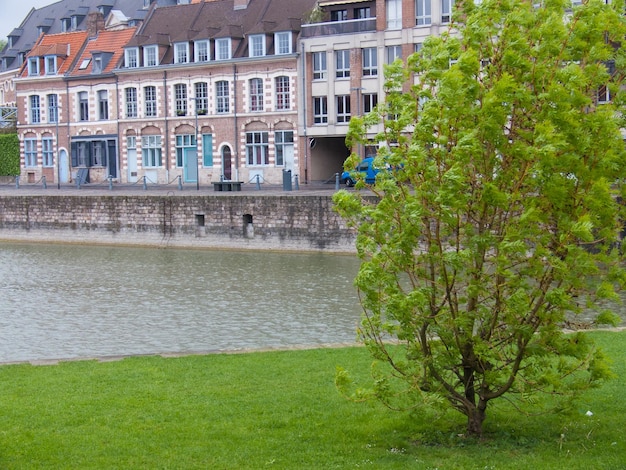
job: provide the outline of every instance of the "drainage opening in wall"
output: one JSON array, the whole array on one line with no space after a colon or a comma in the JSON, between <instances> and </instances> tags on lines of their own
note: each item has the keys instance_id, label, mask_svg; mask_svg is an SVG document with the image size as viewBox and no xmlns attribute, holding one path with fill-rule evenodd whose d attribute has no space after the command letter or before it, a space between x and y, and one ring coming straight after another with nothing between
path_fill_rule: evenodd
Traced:
<instances>
[{"instance_id":1,"label":"drainage opening in wall","mask_svg":"<svg viewBox=\"0 0 626 470\"><path fill-rule=\"evenodd\" d=\"M244 214L243 217L243 233L245 238L254 238L254 234L253 217L251 214Z\"/></svg>"},{"instance_id":2,"label":"drainage opening in wall","mask_svg":"<svg viewBox=\"0 0 626 470\"><path fill-rule=\"evenodd\" d=\"M205 214L197 214L195 215L196 219L196 226L199 227L204 227L205 225Z\"/></svg>"}]
</instances>

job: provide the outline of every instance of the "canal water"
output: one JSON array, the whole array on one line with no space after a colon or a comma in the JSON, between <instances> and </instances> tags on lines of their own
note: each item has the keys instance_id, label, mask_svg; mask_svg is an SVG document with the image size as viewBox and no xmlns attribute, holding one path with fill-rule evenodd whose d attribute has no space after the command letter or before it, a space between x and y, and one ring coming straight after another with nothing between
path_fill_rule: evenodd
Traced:
<instances>
[{"instance_id":1,"label":"canal water","mask_svg":"<svg viewBox=\"0 0 626 470\"><path fill-rule=\"evenodd\" d=\"M316 345L355 341L360 312L353 281L358 269L357 257L314 253L310 254L186 250L64 245L0 244L0 362L143 354L199 352Z\"/></svg>"}]
</instances>

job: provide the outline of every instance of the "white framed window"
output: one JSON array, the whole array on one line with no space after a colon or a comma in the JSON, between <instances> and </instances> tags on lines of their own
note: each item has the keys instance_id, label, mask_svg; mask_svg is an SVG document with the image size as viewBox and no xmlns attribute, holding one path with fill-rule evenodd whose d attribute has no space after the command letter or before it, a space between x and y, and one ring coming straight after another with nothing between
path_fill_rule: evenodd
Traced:
<instances>
[{"instance_id":1,"label":"white framed window","mask_svg":"<svg viewBox=\"0 0 626 470\"><path fill-rule=\"evenodd\" d=\"M40 99L39 95L32 95L29 97L30 113L30 124L37 124L41 122Z\"/></svg>"},{"instance_id":2,"label":"white framed window","mask_svg":"<svg viewBox=\"0 0 626 470\"><path fill-rule=\"evenodd\" d=\"M31 57L29 58L28 59L28 75L31 76L38 76L39 74L39 57Z\"/></svg>"},{"instance_id":3,"label":"white framed window","mask_svg":"<svg viewBox=\"0 0 626 470\"><path fill-rule=\"evenodd\" d=\"M180 168L184 166L184 156L187 151L196 149L196 136L193 134L179 134L175 136L176 146L176 166Z\"/></svg>"},{"instance_id":4,"label":"white framed window","mask_svg":"<svg viewBox=\"0 0 626 470\"><path fill-rule=\"evenodd\" d=\"M260 78L254 78L249 80L249 101L250 111L253 112L263 111L264 107L263 80Z\"/></svg>"},{"instance_id":5,"label":"white framed window","mask_svg":"<svg viewBox=\"0 0 626 470\"><path fill-rule=\"evenodd\" d=\"M335 70L336 78L346 78L350 77L350 50L339 50L335 52Z\"/></svg>"},{"instance_id":6,"label":"white framed window","mask_svg":"<svg viewBox=\"0 0 626 470\"><path fill-rule=\"evenodd\" d=\"M313 97L313 102L314 124L326 124L328 121L328 115L327 96L321 96L319 97Z\"/></svg>"},{"instance_id":7,"label":"white framed window","mask_svg":"<svg viewBox=\"0 0 626 470\"><path fill-rule=\"evenodd\" d=\"M351 115L350 112L350 95L340 95L336 97L336 123L349 123Z\"/></svg>"},{"instance_id":8,"label":"white framed window","mask_svg":"<svg viewBox=\"0 0 626 470\"><path fill-rule=\"evenodd\" d=\"M184 42L182 43L174 43L174 62L179 64L184 63L189 63L189 43Z\"/></svg>"},{"instance_id":9,"label":"white framed window","mask_svg":"<svg viewBox=\"0 0 626 470\"><path fill-rule=\"evenodd\" d=\"M124 50L124 63L126 68L135 68L139 67L139 61L138 59L139 55L138 48L129 48Z\"/></svg>"},{"instance_id":10,"label":"white framed window","mask_svg":"<svg viewBox=\"0 0 626 470\"><path fill-rule=\"evenodd\" d=\"M138 117L138 111L137 88L133 87L129 87L125 89L126 114L126 118L134 118Z\"/></svg>"},{"instance_id":11,"label":"white framed window","mask_svg":"<svg viewBox=\"0 0 626 470\"><path fill-rule=\"evenodd\" d=\"M208 62L210 59L210 49L209 40L199 40L194 43L194 62Z\"/></svg>"},{"instance_id":12,"label":"white framed window","mask_svg":"<svg viewBox=\"0 0 626 470\"><path fill-rule=\"evenodd\" d=\"M48 75L55 75L57 72L57 57L55 56L45 56L44 60L45 68L45 74Z\"/></svg>"},{"instance_id":13,"label":"white framed window","mask_svg":"<svg viewBox=\"0 0 626 470\"><path fill-rule=\"evenodd\" d=\"M377 76L377 48L373 47L371 48L364 48L362 51L362 68L363 66L362 75L365 76Z\"/></svg>"},{"instance_id":14,"label":"white framed window","mask_svg":"<svg viewBox=\"0 0 626 470\"><path fill-rule=\"evenodd\" d=\"M33 138L24 139L24 151L25 167L37 167L37 140Z\"/></svg>"},{"instance_id":15,"label":"white framed window","mask_svg":"<svg viewBox=\"0 0 626 470\"><path fill-rule=\"evenodd\" d=\"M49 94L47 96L48 118L48 123L57 123L59 114L58 103L58 94Z\"/></svg>"},{"instance_id":16,"label":"white framed window","mask_svg":"<svg viewBox=\"0 0 626 470\"><path fill-rule=\"evenodd\" d=\"M290 31L286 31L284 32L279 32L275 33L275 55L281 55L288 54L292 53L292 35Z\"/></svg>"},{"instance_id":17,"label":"white framed window","mask_svg":"<svg viewBox=\"0 0 626 470\"><path fill-rule=\"evenodd\" d=\"M147 67L158 66L158 56L157 58L158 47L155 45L144 47L144 66Z\"/></svg>"},{"instance_id":18,"label":"white framed window","mask_svg":"<svg viewBox=\"0 0 626 470\"><path fill-rule=\"evenodd\" d=\"M369 7L356 7L358 8L354 8L354 19L365 19L370 18L372 17L371 12L371 8Z\"/></svg>"},{"instance_id":19,"label":"white framed window","mask_svg":"<svg viewBox=\"0 0 626 470\"><path fill-rule=\"evenodd\" d=\"M290 110L290 78L287 76L280 76L275 78L276 110Z\"/></svg>"},{"instance_id":20,"label":"white framed window","mask_svg":"<svg viewBox=\"0 0 626 470\"><path fill-rule=\"evenodd\" d=\"M251 35L249 38L249 57L260 57L266 55L266 37L262 33L257 35Z\"/></svg>"},{"instance_id":21,"label":"white framed window","mask_svg":"<svg viewBox=\"0 0 626 470\"><path fill-rule=\"evenodd\" d=\"M362 95L363 99L363 109L364 113L368 113L372 111L377 104L377 100L378 96L376 93L365 93Z\"/></svg>"},{"instance_id":22,"label":"white framed window","mask_svg":"<svg viewBox=\"0 0 626 470\"><path fill-rule=\"evenodd\" d=\"M442 12L441 20L442 24L448 23L451 21L452 9L454 4L454 0L441 0L441 14Z\"/></svg>"},{"instance_id":23,"label":"white framed window","mask_svg":"<svg viewBox=\"0 0 626 470\"><path fill-rule=\"evenodd\" d=\"M415 24L419 26L424 25L430 25L432 21L431 6L431 0L416 0L415 10L416 12L416 22Z\"/></svg>"},{"instance_id":24,"label":"white framed window","mask_svg":"<svg viewBox=\"0 0 626 470\"><path fill-rule=\"evenodd\" d=\"M202 115L206 115L208 111L208 84L205 82L199 82L194 84L195 92L195 108L196 114Z\"/></svg>"},{"instance_id":25,"label":"white framed window","mask_svg":"<svg viewBox=\"0 0 626 470\"><path fill-rule=\"evenodd\" d=\"M215 48L216 60L229 60L231 57L231 38L219 38L215 40Z\"/></svg>"},{"instance_id":26,"label":"white framed window","mask_svg":"<svg viewBox=\"0 0 626 470\"><path fill-rule=\"evenodd\" d=\"M401 60L402 56L402 46L398 45L393 45L395 46L386 46L385 49L385 60L387 64L389 64L393 63L396 59L400 58Z\"/></svg>"},{"instance_id":27,"label":"white framed window","mask_svg":"<svg viewBox=\"0 0 626 470\"><path fill-rule=\"evenodd\" d=\"M325 80L327 77L327 54L324 50L323 52L312 52L313 70L313 80Z\"/></svg>"},{"instance_id":28,"label":"white framed window","mask_svg":"<svg viewBox=\"0 0 626 470\"><path fill-rule=\"evenodd\" d=\"M157 117L157 95L155 86L145 86L144 89L145 113L145 117Z\"/></svg>"},{"instance_id":29,"label":"white framed window","mask_svg":"<svg viewBox=\"0 0 626 470\"><path fill-rule=\"evenodd\" d=\"M385 0L386 8L386 21L387 29L395 30L402 28L402 0Z\"/></svg>"},{"instance_id":30,"label":"white framed window","mask_svg":"<svg viewBox=\"0 0 626 470\"><path fill-rule=\"evenodd\" d=\"M162 166L161 135L150 135L148 136L142 136L142 165L146 168L154 168Z\"/></svg>"},{"instance_id":31,"label":"white framed window","mask_svg":"<svg viewBox=\"0 0 626 470\"><path fill-rule=\"evenodd\" d=\"M221 114L229 113L230 104L229 87L229 81L216 81L216 113Z\"/></svg>"},{"instance_id":32,"label":"white framed window","mask_svg":"<svg viewBox=\"0 0 626 470\"><path fill-rule=\"evenodd\" d=\"M85 91L78 93L78 101L79 121L89 121L89 108L88 93Z\"/></svg>"},{"instance_id":33,"label":"white framed window","mask_svg":"<svg viewBox=\"0 0 626 470\"><path fill-rule=\"evenodd\" d=\"M187 113L187 86L184 84L174 84L175 109L176 115L181 116L185 116Z\"/></svg>"},{"instance_id":34,"label":"white framed window","mask_svg":"<svg viewBox=\"0 0 626 470\"><path fill-rule=\"evenodd\" d=\"M53 138L42 138L41 145L42 143L42 163L43 167L53 167L54 165Z\"/></svg>"},{"instance_id":35,"label":"white framed window","mask_svg":"<svg viewBox=\"0 0 626 470\"><path fill-rule=\"evenodd\" d=\"M264 131L246 132L246 148L247 164L250 166L260 166L269 164L269 155L268 132Z\"/></svg>"},{"instance_id":36,"label":"white framed window","mask_svg":"<svg viewBox=\"0 0 626 470\"><path fill-rule=\"evenodd\" d=\"M275 141L275 166L285 166L285 155L293 155L294 143L294 131L276 131L274 135Z\"/></svg>"},{"instance_id":37,"label":"white framed window","mask_svg":"<svg viewBox=\"0 0 626 470\"><path fill-rule=\"evenodd\" d=\"M99 120L108 120L109 116L108 97L108 92L105 90L101 90L97 92L98 100L98 116Z\"/></svg>"}]
</instances>

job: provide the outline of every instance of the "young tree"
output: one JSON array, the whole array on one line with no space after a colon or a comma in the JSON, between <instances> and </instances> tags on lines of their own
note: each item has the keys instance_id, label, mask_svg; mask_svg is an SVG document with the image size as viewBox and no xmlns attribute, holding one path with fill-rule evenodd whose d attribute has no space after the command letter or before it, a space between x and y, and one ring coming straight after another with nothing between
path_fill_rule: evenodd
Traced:
<instances>
[{"instance_id":1,"label":"young tree","mask_svg":"<svg viewBox=\"0 0 626 470\"><path fill-rule=\"evenodd\" d=\"M352 118L348 142L354 147L375 143L380 144L376 161L382 169L370 193L339 191L335 197L336 208L357 230L357 251L362 261L356 282L364 312L359 334L379 364L373 393L388 405L446 403L467 416L467 434L481 435L489 402L504 396L528 401L539 392L568 396L601 382L611 374L600 351L581 333L566 335L561 331L567 313L595 307L597 298L614 299L625 278L617 246L621 227L620 182L626 168L626 155L622 133L624 51L618 47L626 34L623 1L588 0L572 9L569 0L484 0L477 5L472 0L456 3L456 18L448 34L431 38L404 65L396 63L387 70L386 101L364 119ZM615 314L602 310L597 322L615 322ZM360 157L353 153L344 166L354 168ZM346 376L340 372L337 379L341 386Z\"/></svg>"}]
</instances>

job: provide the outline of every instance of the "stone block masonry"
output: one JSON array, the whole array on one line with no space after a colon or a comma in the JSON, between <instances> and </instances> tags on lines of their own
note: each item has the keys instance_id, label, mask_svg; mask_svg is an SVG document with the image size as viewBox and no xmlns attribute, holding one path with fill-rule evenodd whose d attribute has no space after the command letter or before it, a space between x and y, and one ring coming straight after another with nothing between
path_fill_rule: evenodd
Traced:
<instances>
[{"instance_id":1,"label":"stone block masonry","mask_svg":"<svg viewBox=\"0 0 626 470\"><path fill-rule=\"evenodd\" d=\"M133 245L142 246L303 251L354 252L355 233L333 209L332 195L296 195L238 195L189 196L185 195L13 195L0 197L0 240L69 243Z\"/></svg>"}]
</instances>

